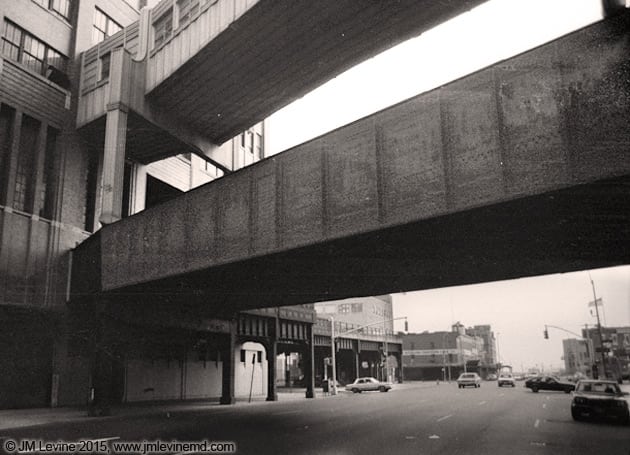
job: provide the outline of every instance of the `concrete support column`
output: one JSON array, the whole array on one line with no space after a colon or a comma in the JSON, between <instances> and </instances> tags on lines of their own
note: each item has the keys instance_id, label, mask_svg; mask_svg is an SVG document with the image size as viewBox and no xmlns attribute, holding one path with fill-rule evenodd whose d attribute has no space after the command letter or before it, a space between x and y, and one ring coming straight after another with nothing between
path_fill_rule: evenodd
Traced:
<instances>
[{"instance_id":1,"label":"concrete support column","mask_svg":"<svg viewBox=\"0 0 630 455\"><path fill-rule=\"evenodd\" d=\"M230 330L229 339L226 347L224 348L222 361L222 395L220 400L220 404L235 404L235 353L234 351L236 343L237 329L236 319L230 320Z\"/></svg>"},{"instance_id":2,"label":"concrete support column","mask_svg":"<svg viewBox=\"0 0 630 455\"><path fill-rule=\"evenodd\" d=\"M307 340L304 358L304 374L306 385L306 390L305 394L306 398L315 398L314 390L315 386L314 385L314 337L313 325L309 324L307 328Z\"/></svg>"},{"instance_id":3,"label":"concrete support column","mask_svg":"<svg viewBox=\"0 0 630 455\"><path fill-rule=\"evenodd\" d=\"M107 107L102 179L102 204L100 220L101 224L109 224L121 219L122 215L123 186L124 178L125 151L129 104L131 89L131 56L123 47L112 51L110 61L110 94Z\"/></svg>"},{"instance_id":4,"label":"concrete support column","mask_svg":"<svg viewBox=\"0 0 630 455\"><path fill-rule=\"evenodd\" d=\"M268 389L266 401L277 401L278 397L276 387L276 368L277 346L277 342L275 336L271 340L269 344L267 353L268 373Z\"/></svg>"},{"instance_id":5,"label":"concrete support column","mask_svg":"<svg viewBox=\"0 0 630 455\"><path fill-rule=\"evenodd\" d=\"M360 360L359 358L360 354L360 350L359 345L360 341L355 339L355 343L353 345L353 351L355 355L355 379L359 377L360 375L360 370L359 368L360 364Z\"/></svg>"},{"instance_id":6,"label":"concrete support column","mask_svg":"<svg viewBox=\"0 0 630 455\"><path fill-rule=\"evenodd\" d=\"M124 178L125 150L128 112L124 106L120 105L107 111L103 164L102 187L102 204L100 220L102 225L110 224L121 219L122 215L123 185Z\"/></svg>"}]
</instances>

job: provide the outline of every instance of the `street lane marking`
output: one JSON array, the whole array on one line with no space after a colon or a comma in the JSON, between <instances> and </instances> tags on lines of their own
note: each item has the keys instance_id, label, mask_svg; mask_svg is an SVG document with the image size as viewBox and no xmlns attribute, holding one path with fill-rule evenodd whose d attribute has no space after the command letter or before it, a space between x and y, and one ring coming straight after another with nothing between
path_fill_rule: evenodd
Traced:
<instances>
[{"instance_id":1,"label":"street lane marking","mask_svg":"<svg viewBox=\"0 0 630 455\"><path fill-rule=\"evenodd\" d=\"M536 446L540 446L542 447L546 446L546 443L544 442L531 442L530 445Z\"/></svg>"},{"instance_id":2,"label":"street lane marking","mask_svg":"<svg viewBox=\"0 0 630 455\"><path fill-rule=\"evenodd\" d=\"M536 419L534 426L536 428L538 428L540 423L540 420L538 419Z\"/></svg>"},{"instance_id":3,"label":"street lane marking","mask_svg":"<svg viewBox=\"0 0 630 455\"><path fill-rule=\"evenodd\" d=\"M477 404L479 405L483 405L487 403L487 401L482 401Z\"/></svg>"},{"instance_id":4,"label":"street lane marking","mask_svg":"<svg viewBox=\"0 0 630 455\"><path fill-rule=\"evenodd\" d=\"M453 416L451 415L447 415L442 417L438 419L437 418L437 422L440 422L445 420Z\"/></svg>"},{"instance_id":5,"label":"street lane marking","mask_svg":"<svg viewBox=\"0 0 630 455\"><path fill-rule=\"evenodd\" d=\"M408 440L413 440L418 438L415 436L405 436L405 439Z\"/></svg>"},{"instance_id":6,"label":"street lane marking","mask_svg":"<svg viewBox=\"0 0 630 455\"><path fill-rule=\"evenodd\" d=\"M300 413L303 411L301 410L291 410L289 411L282 411L273 413L270 415L280 415L293 414Z\"/></svg>"},{"instance_id":7,"label":"street lane marking","mask_svg":"<svg viewBox=\"0 0 630 455\"><path fill-rule=\"evenodd\" d=\"M546 407L546 403L542 403L544 404L542 406L544 410Z\"/></svg>"},{"instance_id":8,"label":"street lane marking","mask_svg":"<svg viewBox=\"0 0 630 455\"><path fill-rule=\"evenodd\" d=\"M435 435L431 435L427 438L430 439L440 439L440 437L438 435L434 434Z\"/></svg>"}]
</instances>

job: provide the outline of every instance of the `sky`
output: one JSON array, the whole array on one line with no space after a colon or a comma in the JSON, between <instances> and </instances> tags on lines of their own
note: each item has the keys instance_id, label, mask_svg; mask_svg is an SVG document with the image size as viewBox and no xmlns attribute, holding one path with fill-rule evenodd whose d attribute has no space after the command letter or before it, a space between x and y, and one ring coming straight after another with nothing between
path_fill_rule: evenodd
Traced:
<instances>
[{"instance_id":1,"label":"sky","mask_svg":"<svg viewBox=\"0 0 630 455\"><path fill-rule=\"evenodd\" d=\"M271 116L268 120L268 153L275 154L401 101L549 41L601 19L602 15L601 0L492 0L458 17L353 68ZM449 330L453 322L460 321L466 326L490 323L498 336L499 354L503 362L512 364L516 370L532 368L556 369L562 366L562 339L573 336L558 329L550 328L548 341L543 336L544 325L554 325L579 333L584 324L594 325L596 321L589 313L587 304L594 298L588 272L580 272L393 295L395 316L407 316L411 332ZM598 297L604 300L602 322L612 326L630 325L630 266L591 271ZM396 321L396 330L403 330L403 321Z\"/></svg>"}]
</instances>

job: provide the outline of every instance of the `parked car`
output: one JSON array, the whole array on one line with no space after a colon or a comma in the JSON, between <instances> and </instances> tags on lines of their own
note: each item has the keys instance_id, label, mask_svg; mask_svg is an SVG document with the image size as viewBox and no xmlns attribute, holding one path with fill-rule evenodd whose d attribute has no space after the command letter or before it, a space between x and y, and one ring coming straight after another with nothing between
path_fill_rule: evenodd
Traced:
<instances>
[{"instance_id":1,"label":"parked car","mask_svg":"<svg viewBox=\"0 0 630 455\"><path fill-rule=\"evenodd\" d=\"M498 386L500 387L504 386L508 386L515 387L516 386L514 377L511 374L507 373L501 373L498 378Z\"/></svg>"},{"instance_id":2,"label":"parked car","mask_svg":"<svg viewBox=\"0 0 630 455\"><path fill-rule=\"evenodd\" d=\"M481 387L481 380L480 376L476 373L462 373L457 380L458 386L459 388L463 388L468 386L472 386L476 388Z\"/></svg>"},{"instance_id":3,"label":"parked car","mask_svg":"<svg viewBox=\"0 0 630 455\"><path fill-rule=\"evenodd\" d=\"M497 380L497 375L495 374L490 374L487 376L487 380L489 381L493 381Z\"/></svg>"},{"instance_id":4,"label":"parked car","mask_svg":"<svg viewBox=\"0 0 630 455\"><path fill-rule=\"evenodd\" d=\"M525 382L525 387L530 389L534 392L538 392L540 390L558 391L562 391L566 393L570 393L571 391L575 390L575 384L568 382L561 381L559 378L552 376L538 376L530 379Z\"/></svg>"},{"instance_id":5,"label":"parked car","mask_svg":"<svg viewBox=\"0 0 630 455\"><path fill-rule=\"evenodd\" d=\"M356 379L353 383L346 385L346 390L355 393L360 393L364 391L374 391L387 392L392 388L392 384L388 382L382 382L372 377L361 377Z\"/></svg>"},{"instance_id":6,"label":"parked car","mask_svg":"<svg viewBox=\"0 0 630 455\"><path fill-rule=\"evenodd\" d=\"M616 381L598 380L583 380L578 381L571 405L571 414L574 420L581 420L584 418L595 418L614 419L625 425L630 422L630 416L627 398L628 392L622 392Z\"/></svg>"}]
</instances>

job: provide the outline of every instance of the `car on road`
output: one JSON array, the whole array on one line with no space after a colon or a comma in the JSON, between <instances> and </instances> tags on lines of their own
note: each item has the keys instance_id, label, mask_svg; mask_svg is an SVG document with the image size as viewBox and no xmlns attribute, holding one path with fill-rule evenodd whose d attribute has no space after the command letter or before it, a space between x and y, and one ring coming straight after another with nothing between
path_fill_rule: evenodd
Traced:
<instances>
[{"instance_id":1,"label":"car on road","mask_svg":"<svg viewBox=\"0 0 630 455\"><path fill-rule=\"evenodd\" d=\"M346 385L346 390L355 393L360 393L364 391L372 391L387 392L392 388L392 384L388 382L382 382L372 377L361 377L356 379L353 383Z\"/></svg>"},{"instance_id":2,"label":"car on road","mask_svg":"<svg viewBox=\"0 0 630 455\"><path fill-rule=\"evenodd\" d=\"M497 380L497 375L495 374L490 374L487 376L487 380L489 381L493 381Z\"/></svg>"},{"instance_id":3,"label":"car on road","mask_svg":"<svg viewBox=\"0 0 630 455\"><path fill-rule=\"evenodd\" d=\"M539 376L527 380L524 385L525 387L530 389L534 392L538 392L539 390L558 391L562 391L566 393L570 393L571 391L575 390L575 385L569 382L565 382L554 376Z\"/></svg>"},{"instance_id":4,"label":"car on road","mask_svg":"<svg viewBox=\"0 0 630 455\"><path fill-rule=\"evenodd\" d=\"M571 414L574 420L578 421L587 418L591 418L614 419L626 426L630 421L630 414L626 397L629 393L621 391L616 381L598 380L583 380L578 381L571 405Z\"/></svg>"},{"instance_id":5,"label":"car on road","mask_svg":"<svg viewBox=\"0 0 630 455\"><path fill-rule=\"evenodd\" d=\"M470 386L477 388L481 386L481 380L480 376L476 373L462 373L457 380L458 388L462 388Z\"/></svg>"},{"instance_id":6,"label":"car on road","mask_svg":"<svg viewBox=\"0 0 630 455\"><path fill-rule=\"evenodd\" d=\"M514 377L511 374L507 373L501 373L498 378L498 387L507 386L515 387L516 385Z\"/></svg>"}]
</instances>

